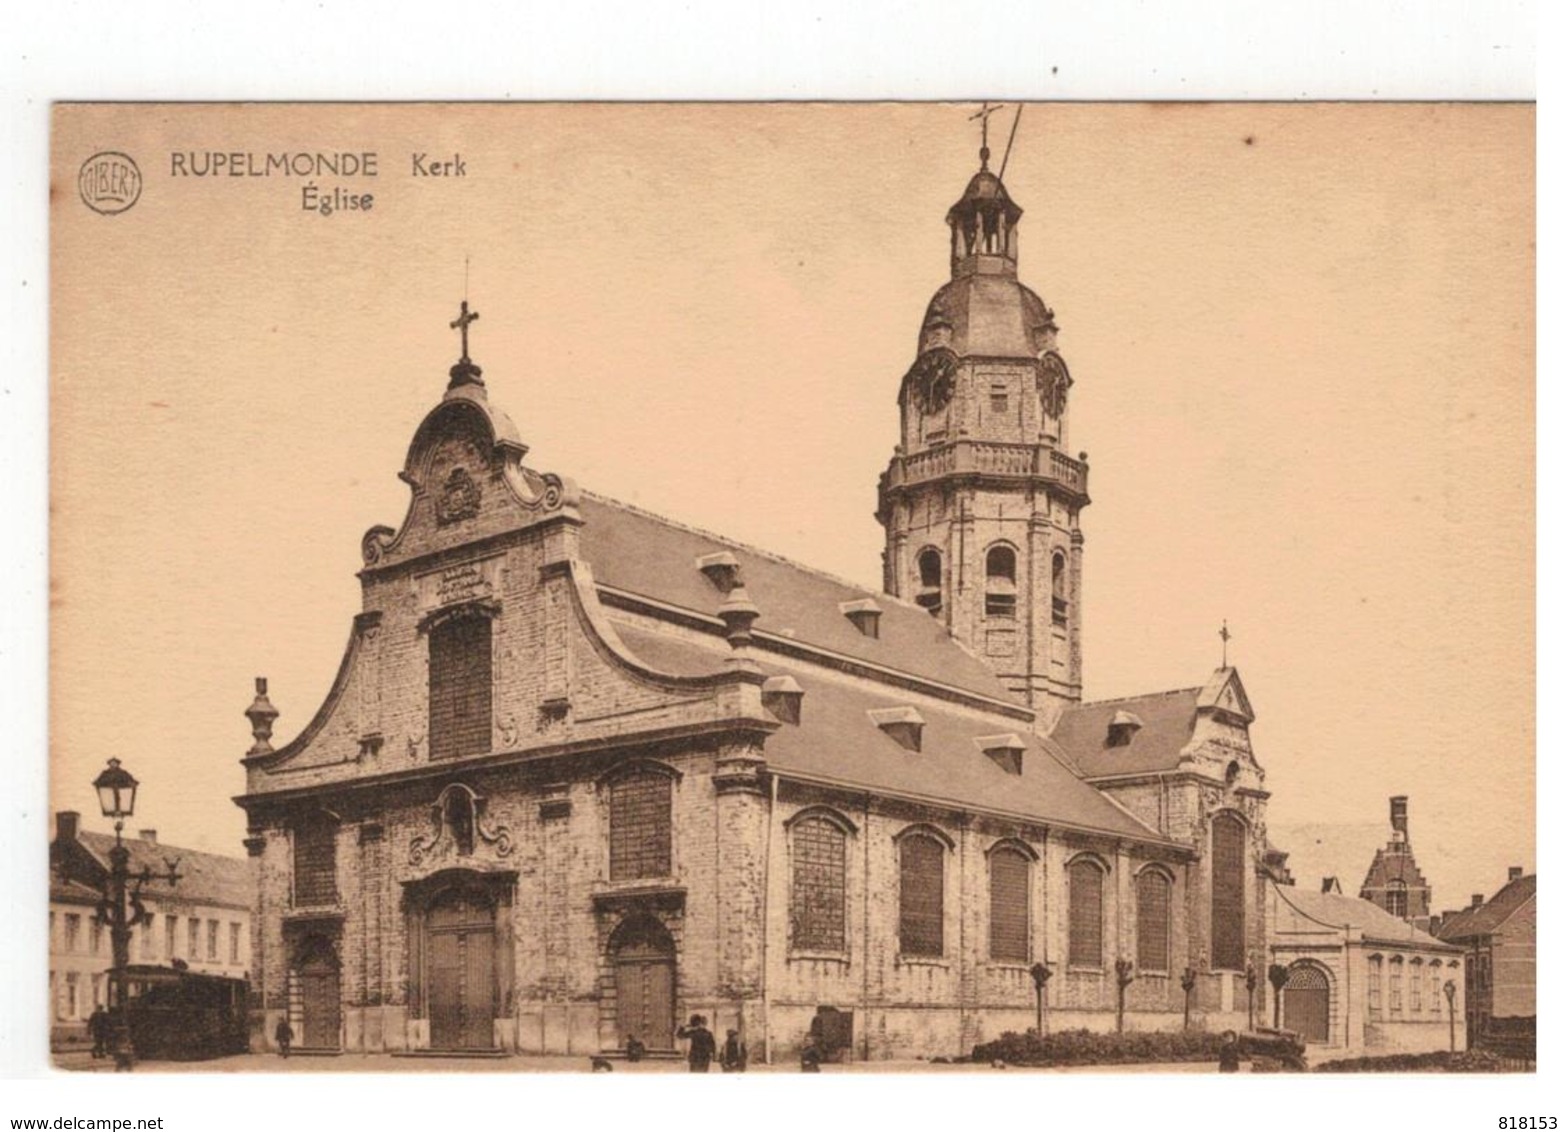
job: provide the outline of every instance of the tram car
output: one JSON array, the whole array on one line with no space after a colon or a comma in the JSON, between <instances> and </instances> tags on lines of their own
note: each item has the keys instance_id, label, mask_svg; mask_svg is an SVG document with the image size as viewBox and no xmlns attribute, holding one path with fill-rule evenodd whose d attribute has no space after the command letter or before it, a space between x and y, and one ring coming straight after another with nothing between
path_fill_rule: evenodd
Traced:
<instances>
[{"instance_id":1,"label":"tram car","mask_svg":"<svg viewBox=\"0 0 1567 1132\"><path fill-rule=\"evenodd\" d=\"M126 968L128 1012L132 1045L138 1059L199 1060L249 1051L249 985L247 980L194 972L178 967L131 965Z\"/></svg>"}]
</instances>

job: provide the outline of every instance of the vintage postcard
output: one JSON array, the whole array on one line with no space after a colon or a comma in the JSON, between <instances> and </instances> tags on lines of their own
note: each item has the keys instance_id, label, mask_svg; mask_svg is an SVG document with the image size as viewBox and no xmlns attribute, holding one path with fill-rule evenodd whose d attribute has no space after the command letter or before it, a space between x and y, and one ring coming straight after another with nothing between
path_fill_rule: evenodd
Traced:
<instances>
[{"instance_id":1,"label":"vintage postcard","mask_svg":"<svg viewBox=\"0 0 1567 1132\"><path fill-rule=\"evenodd\" d=\"M1153 1073L1533 1070L1535 1065L1534 410L1534 109L1527 104L1009 104L58 104L51 137L51 660L49 1037L61 1070L976 1073L1002 1068Z\"/></svg>"}]
</instances>

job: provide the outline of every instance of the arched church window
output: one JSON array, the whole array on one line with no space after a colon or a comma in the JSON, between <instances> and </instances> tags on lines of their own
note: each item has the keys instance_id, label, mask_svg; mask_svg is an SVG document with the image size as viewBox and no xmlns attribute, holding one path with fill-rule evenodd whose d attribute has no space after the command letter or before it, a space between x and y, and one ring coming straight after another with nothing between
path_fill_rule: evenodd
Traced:
<instances>
[{"instance_id":1,"label":"arched church window","mask_svg":"<svg viewBox=\"0 0 1567 1132\"><path fill-rule=\"evenodd\" d=\"M490 619L479 614L449 618L434 627L429 634L429 748L431 760L487 753L491 745L492 656Z\"/></svg>"},{"instance_id":2,"label":"arched church window","mask_svg":"<svg viewBox=\"0 0 1567 1132\"><path fill-rule=\"evenodd\" d=\"M900 839L899 938L900 953L905 956L940 957L944 952L943 920L944 916L944 883L945 847L931 835L911 834Z\"/></svg>"},{"instance_id":3,"label":"arched church window","mask_svg":"<svg viewBox=\"0 0 1567 1132\"><path fill-rule=\"evenodd\" d=\"M610 880L620 880L668 876L671 870L671 823L672 779L668 774L652 769L640 769L616 778L610 783Z\"/></svg>"},{"instance_id":4,"label":"arched church window","mask_svg":"<svg viewBox=\"0 0 1567 1132\"><path fill-rule=\"evenodd\" d=\"M1400 918L1406 918L1410 915L1409 906L1409 892L1407 883L1400 879L1394 879L1389 884L1388 896L1389 900L1389 912Z\"/></svg>"},{"instance_id":5,"label":"arched church window","mask_svg":"<svg viewBox=\"0 0 1567 1132\"><path fill-rule=\"evenodd\" d=\"M1066 591L1066 561L1064 555L1058 552L1052 556L1052 619L1054 624L1063 625L1067 623L1068 605Z\"/></svg>"},{"instance_id":6,"label":"arched church window","mask_svg":"<svg viewBox=\"0 0 1567 1132\"><path fill-rule=\"evenodd\" d=\"M799 821L792 827L791 942L796 949L832 951L845 951L846 833L838 823L825 816L810 816Z\"/></svg>"},{"instance_id":7,"label":"arched church window","mask_svg":"<svg viewBox=\"0 0 1567 1132\"><path fill-rule=\"evenodd\" d=\"M1020 963L1027 962L1029 955L1029 894L1030 862L1027 856L1018 849L1002 846L990 853L990 956L991 960Z\"/></svg>"},{"instance_id":8,"label":"arched church window","mask_svg":"<svg viewBox=\"0 0 1567 1132\"><path fill-rule=\"evenodd\" d=\"M1103 967L1103 892L1104 870L1093 858L1080 858L1068 868L1068 913L1069 925L1068 966L1098 968Z\"/></svg>"},{"instance_id":9,"label":"arched church window","mask_svg":"<svg viewBox=\"0 0 1567 1132\"><path fill-rule=\"evenodd\" d=\"M1169 971L1171 890L1171 880L1158 868L1147 868L1138 875L1136 887L1136 913L1137 963L1139 970L1154 972Z\"/></svg>"},{"instance_id":10,"label":"arched church window","mask_svg":"<svg viewBox=\"0 0 1567 1132\"><path fill-rule=\"evenodd\" d=\"M310 817L294 827L292 832L294 877L293 897L297 907L317 907L334 905L337 901L336 876L336 847L337 823L325 814ZM191 956L196 956L200 920L191 919Z\"/></svg>"},{"instance_id":11,"label":"arched church window","mask_svg":"<svg viewBox=\"0 0 1567 1132\"><path fill-rule=\"evenodd\" d=\"M933 548L927 548L918 555L917 564L919 576L919 588L915 596L916 603L934 615L940 613L942 606L942 563L940 553Z\"/></svg>"},{"instance_id":12,"label":"arched church window","mask_svg":"<svg viewBox=\"0 0 1567 1132\"><path fill-rule=\"evenodd\" d=\"M1231 813L1222 813L1213 818L1211 839L1212 845L1211 939L1213 969L1218 970L1242 970L1245 966L1246 923L1245 892L1246 852L1246 828L1241 819Z\"/></svg>"},{"instance_id":13,"label":"arched church window","mask_svg":"<svg viewBox=\"0 0 1567 1132\"><path fill-rule=\"evenodd\" d=\"M1009 619L1015 618L1017 598L1016 573L1016 555L1012 548L1004 545L991 547L986 556L986 616Z\"/></svg>"}]
</instances>

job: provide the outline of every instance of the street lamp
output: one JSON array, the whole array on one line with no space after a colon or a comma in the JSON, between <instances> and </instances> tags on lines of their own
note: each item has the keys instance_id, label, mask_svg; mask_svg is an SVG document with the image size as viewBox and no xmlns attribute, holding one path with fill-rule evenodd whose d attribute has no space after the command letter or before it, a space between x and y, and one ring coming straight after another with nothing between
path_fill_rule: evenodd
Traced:
<instances>
[{"instance_id":1,"label":"street lamp","mask_svg":"<svg viewBox=\"0 0 1567 1132\"><path fill-rule=\"evenodd\" d=\"M1118 1033L1123 1032L1124 1026L1124 1011L1126 988L1136 979L1134 965L1129 959L1121 958L1115 962L1117 996L1116 1011L1116 1028Z\"/></svg>"},{"instance_id":2,"label":"street lamp","mask_svg":"<svg viewBox=\"0 0 1567 1132\"><path fill-rule=\"evenodd\" d=\"M1029 969L1036 989L1036 1031L1041 1038L1047 1033L1045 1014L1045 990L1048 980L1052 977L1053 973L1047 963L1037 962Z\"/></svg>"},{"instance_id":3,"label":"street lamp","mask_svg":"<svg viewBox=\"0 0 1567 1132\"><path fill-rule=\"evenodd\" d=\"M1272 964L1268 969L1268 980L1274 991L1274 1010L1273 1027L1276 1031L1281 1028L1280 1012L1282 991L1287 983L1289 976L1288 968L1280 964Z\"/></svg>"},{"instance_id":4,"label":"street lamp","mask_svg":"<svg viewBox=\"0 0 1567 1132\"><path fill-rule=\"evenodd\" d=\"M109 925L113 964L111 984L113 1004L113 1054L116 1071L130 1071L133 1065L134 1053L129 1025L127 973L131 929L138 924L150 923L151 919L140 899L141 888L156 878L147 865L134 877L129 870L130 851L124 846L122 834L125 819L133 815L138 781L120 765L118 758L110 758L106 768L93 782L103 815L115 822L116 843L109 853L110 867L106 890L97 912L98 921ZM177 864L169 861L167 872L156 876L172 885L178 882ZM133 880L135 886L127 896L127 885ZM127 912L128 899L133 911Z\"/></svg>"},{"instance_id":5,"label":"street lamp","mask_svg":"<svg viewBox=\"0 0 1567 1132\"><path fill-rule=\"evenodd\" d=\"M1450 1041L1450 1052L1456 1052L1455 1013L1455 1007L1456 983L1452 980L1447 980L1442 988L1448 1004Z\"/></svg>"}]
</instances>

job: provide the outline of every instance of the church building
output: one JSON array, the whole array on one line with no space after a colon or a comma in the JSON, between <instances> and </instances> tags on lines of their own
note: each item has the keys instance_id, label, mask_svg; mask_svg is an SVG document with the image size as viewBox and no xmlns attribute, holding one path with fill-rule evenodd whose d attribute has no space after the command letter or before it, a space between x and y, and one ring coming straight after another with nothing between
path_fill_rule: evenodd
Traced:
<instances>
[{"instance_id":1,"label":"church building","mask_svg":"<svg viewBox=\"0 0 1567 1132\"><path fill-rule=\"evenodd\" d=\"M461 360L413 435L401 473L412 498L399 527L375 526L363 536L362 602L326 700L292 741L273 748L274 705L258 680L243 796L258 894L252 950L267 1042L285 1014L304 1049L577 1054L677 1048L677 1027L693 1014L742 1034L754 1057L792 1058L813 1029L836 1056L862 1060L959 1055L1005 1031L1031 1028L1240 1029L1263 1010L1266 888L1284 866L1265 838L1267 791L1247 734L1254 715L1238 673L1227 664L1178 690L1110 702L1082 703L1082 595L1089 466L1068 448L1071 376L1051 309L1018 278L1022 212L981 151L981 165L948 213L950 278L931 299L896 398L902 430L877 496L885 540L882 593L616 501L525 463L528 449L469 356L466 302Z\"/></svg>"}]
</instances>

